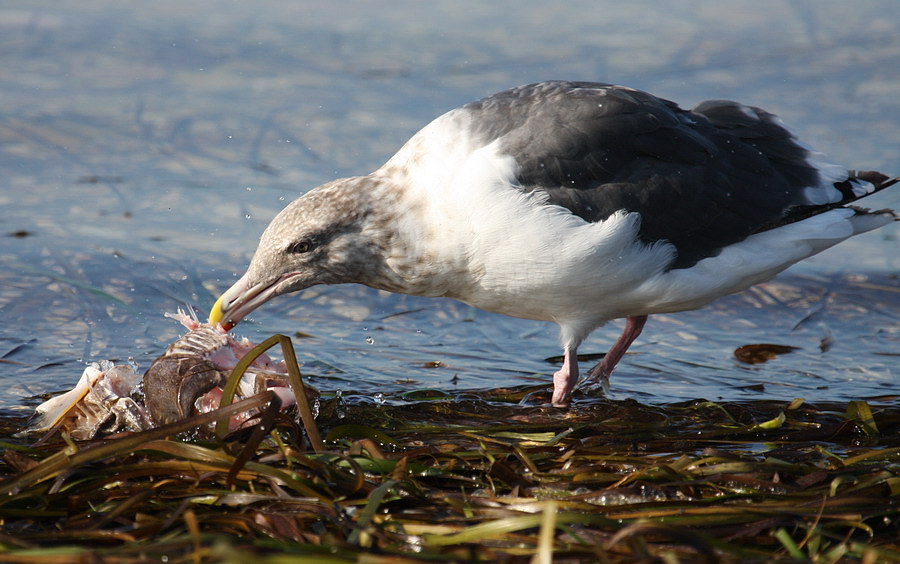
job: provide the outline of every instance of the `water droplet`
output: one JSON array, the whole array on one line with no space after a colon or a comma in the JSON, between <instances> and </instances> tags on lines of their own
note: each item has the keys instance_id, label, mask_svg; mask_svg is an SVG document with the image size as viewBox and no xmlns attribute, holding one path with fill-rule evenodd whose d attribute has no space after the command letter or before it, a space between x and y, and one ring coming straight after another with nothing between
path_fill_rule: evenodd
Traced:
<instances>
[{"instance_id":1,"label":"water droplet","mask_svg":"<svg viewBox=\"0 0 900 564\"><path fill-rule=\"evenodd\" d=\"M251 192L253 188L251 186L247 186L246 189L246 191Z\"/></svg>"},{"instance_id":2,"label":"water droplet","mask_svg":"<svg viewBox=\"0 0 900 564\"><path fill-rule=\"evenodd\" d=\"M279 196L279 201L284 201L285 199L285 197L283 196Z\"/></svg>"},{"instance_id":3,"label":"water droplet","mask_svg":"<svg viewBox=\"0 0 900 564\"><path fill-rule=\"evenodd\" d=\"M375 340L371 336L367 336L365 340L367 344L374 344Z\"/></svg>"},{"instance_id":4,"label":"water droplet","mask_svg":"<svg viewBox=\"0 0 900 564\"><path fill-rule=\"evenodd\" d=\"M344 403L342 399L342 391L337 389L335 393L336 399L334 413L339 419L343 419L347 416L347 412Z\"/></svg>"},{"instance_id":5,"label":"water droplet","mask_svg":"<svg viewBox=\"0 0 900 564\"><path fill-rule=\"evenodd\" d=\"M251 219L251 217L252 217L250 213L246 213L245 216L246 219Z\"/></svg>"},{"instance_id":6,"label":"water droplet","mask_svg":"<svg viewBox=\"0 0 900 564\"><path fill-rule=\"evenodd\" d=\"M383 393L379 392L378 392L373 395L373 398L377 404L384 404L384 397Z\"/></svg>"}]
</instances>

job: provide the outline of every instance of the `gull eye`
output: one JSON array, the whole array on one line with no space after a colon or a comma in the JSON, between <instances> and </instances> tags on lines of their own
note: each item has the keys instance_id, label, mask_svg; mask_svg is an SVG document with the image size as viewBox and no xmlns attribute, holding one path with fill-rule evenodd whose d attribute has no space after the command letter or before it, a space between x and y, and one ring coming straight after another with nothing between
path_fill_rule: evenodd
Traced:
<instances>
[{"instance_id":1,"label":"gull eye","mask_svg":"<svg viewBox=\"0 0 900 564\"><path fill-rule=\"evenodd\" d=\"M307 240L301 240L291 244L287 250L290 253L305 253L310 251L313 245Z\"/></svg>"}]
</instances>

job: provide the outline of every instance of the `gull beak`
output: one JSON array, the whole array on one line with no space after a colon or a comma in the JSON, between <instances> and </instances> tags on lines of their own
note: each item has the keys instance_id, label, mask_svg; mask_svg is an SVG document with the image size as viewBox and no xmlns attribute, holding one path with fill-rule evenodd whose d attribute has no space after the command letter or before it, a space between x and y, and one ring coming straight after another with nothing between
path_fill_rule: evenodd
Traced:
<instances>
[{"instance_id":1,"label":"gull beak","mask_svg":"<svg viewBox=\"0 0 900 564\"><path fill-rule=\"evenodd\" d=\"M274 279L258 283L251 287L247 273L220 296L211 309L208 320L211 325L220 324L225 331L230 331L236 324L248 314L272 298L279 294L278 289L284 281L294 277L297 273L289 273Z\"/></svg>"},{"instance_id":2,"label":"gull beak","mask_svg":"<svg viewBox=\"0 0 900 564\"><path fill-rule=\"evenodd\" d=\"M220 324L228 332L250 311L256 308L241 308L240 306L246 304L252 296L248 296L249 285L246 274L237 281L217 299L210 312L208 321L212 325Z\"/></svg>"}]
</instances>

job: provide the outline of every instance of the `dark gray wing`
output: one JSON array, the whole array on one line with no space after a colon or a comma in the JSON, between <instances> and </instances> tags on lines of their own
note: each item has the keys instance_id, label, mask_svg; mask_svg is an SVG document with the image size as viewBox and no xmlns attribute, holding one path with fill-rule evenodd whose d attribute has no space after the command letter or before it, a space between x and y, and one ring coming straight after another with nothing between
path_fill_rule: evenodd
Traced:
<instances>
[{"instance_id":1,"label":"dark gray wing","mask_svg":"<svg viewBox=\"0 0 900 564\"><path fill-rule=\"evenodd\" d=\"M587 221L601 221L620 209L641 214L640 238L646 242L668 240L677 248L677 258L670 268L685 268L758 231L782 221L795 209L809 205L803 188L821 185L823 179L807 151L769 112L728 101L708 101L687 112L674 103L640 91L601 83L577 82L545 82L515 88L464 106L473 118L472 135L485 144L499 139L500 152L513 156L518 164L517 180L524 190L546 192L552 204L563 206Z\"/></svg>"}]
</instances>

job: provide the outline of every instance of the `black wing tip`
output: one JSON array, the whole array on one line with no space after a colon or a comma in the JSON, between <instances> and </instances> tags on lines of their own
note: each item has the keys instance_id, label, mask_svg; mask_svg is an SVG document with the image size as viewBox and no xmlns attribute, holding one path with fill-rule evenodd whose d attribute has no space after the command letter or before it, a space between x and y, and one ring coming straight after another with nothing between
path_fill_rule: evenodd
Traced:
<instances>
[{"instance_id":1,"label":"black wing tip","mask_svg":"<svg viewBox=\"0 0 900 564\"><path fill-rule=\"evenodd\" d=\"M778 221L761 226L755 233L766 231L792 223L804 220L831 210L841 208L853 210L856 215L878 215L889 216L895 221L900 221L900 216L895 210L888 208L873 210L852 204L850 200L844 200L823 205L799 206L790 209L786 215ZM891 178L878 172L868 171L862 171L862 174L870 173L878 176L877 183L872 182L876 189L863 195L851 199L856 200L900 182L900 177ZM860 176L853 176L860 173L851 170L851 179L856 178L869 181Z\"/></svg>"},{"instance_id":2,"label":"black wing tip","mask_svg":"<svg viewBox=\"0 0 900 564\"><path fill-rule=\"evenodd\" d=\"M848 204L857 200L864 198L900 182L900 177L891 177L880 172L876 171L867 171L849 170L847 178L841 181L833 183L834 188L838 190L841 195L841 200L832 203L838 205Z\"/></svg>"},{"instance_id":3,"label":"black wing tip","mask_svg":"<svg viewBox=\"0 0 900 564\"><path fill-rule=\"evenodd\" d=\"M859 179L870 183L875 187L874 191L876 192L896 184L900 181L900 177L892 177L877 171L863 171L849 170L849 179Z\"/></svg>"}]
</instances>

